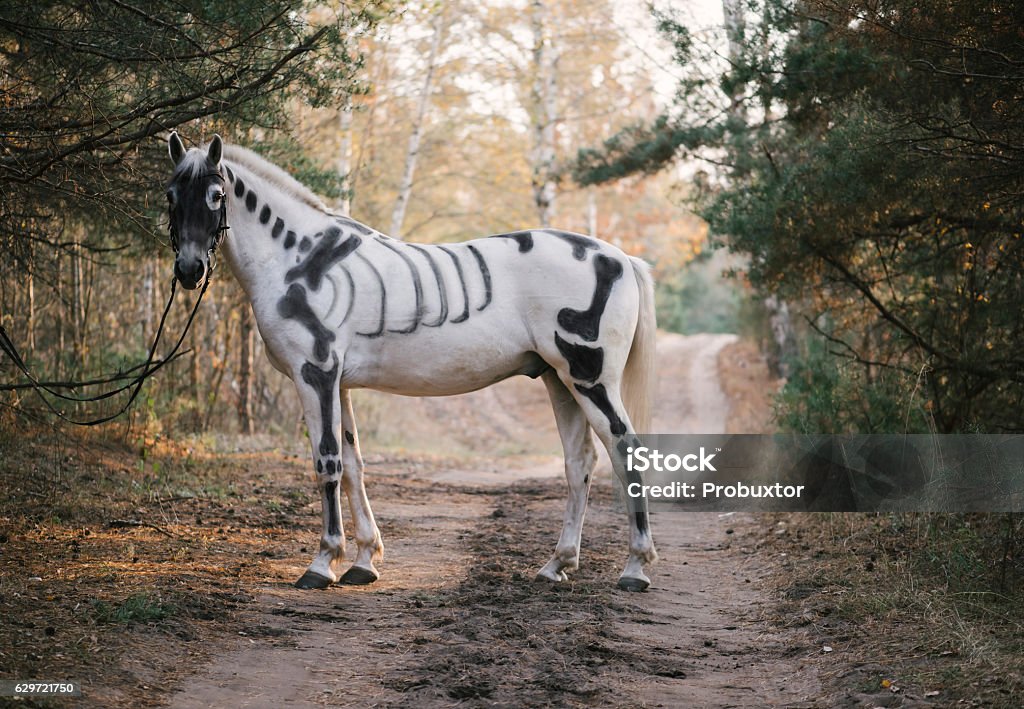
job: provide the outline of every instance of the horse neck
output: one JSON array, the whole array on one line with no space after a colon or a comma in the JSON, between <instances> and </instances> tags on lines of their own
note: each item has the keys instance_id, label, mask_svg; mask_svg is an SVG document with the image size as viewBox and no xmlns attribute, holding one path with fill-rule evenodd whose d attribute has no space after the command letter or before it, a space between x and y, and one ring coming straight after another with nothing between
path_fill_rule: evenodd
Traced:
<instances>
[{"instance_id":1,"label":"horse neck","mask_svg":"<svg viewBox=\"0 0 1024 709\"><path fill-rule=\"evenodd\" d=\"M282 280L287 269L293 265L297 247L284 248L287 231L293 231L298 238L323 228L320 223L330 221L328 215L270 183L265 178L234 162L223 161L235 177L230 184L227 211L228 232L221 247L226 263L251 299L271 279ZM272 236L277 219L284 223L276 237ZM260 218L266 208L270 208L269 217L265 221ZM236 188L240 181L244 187L240 196Z\"/></svg>"}]
</instances>

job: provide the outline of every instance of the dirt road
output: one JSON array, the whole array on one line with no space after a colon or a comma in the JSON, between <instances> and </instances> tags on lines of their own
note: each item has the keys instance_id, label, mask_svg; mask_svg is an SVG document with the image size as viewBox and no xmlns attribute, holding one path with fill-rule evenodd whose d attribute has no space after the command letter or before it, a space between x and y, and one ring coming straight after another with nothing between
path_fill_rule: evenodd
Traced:
<instances>
[{"instance_id":1,"label":"dirt road","mask_svg":"<svg viewBox=\"0 0 1024 709\"><path fill-rule=\"evenodd\" d=\"M185 680L171 707L440 706L647 706L651 707L814 706L819 689L813 666L758 618L766 562L741 544L747 517L682 512L662 506L652 511L652 527L662 560L650 570L652 589L643 595L617 591L615 581L625 556L626 526L606 472L596 481L585 529L581 567L570 583L557 587L531 580L550 554L560 527L564 495L559 460L552 452L553 426L540 383L516 380L450 403L436 399L414 404L449 427L491 426L477 437L485 440L497 430L528 450L532 441L541 455L499 455L483 452L457 465L424 458L370 458L368 488L388 548L380 582L368 588L336 587L324 592L300 592L290 586L309 556L305 548L280 553L236 640L219 649L203 671ZM716 355L732 336L665 336L659 341L660 385L654 430L666 432L723 432L730 405L717 385ZM309 544L314 544L317 512L310 510Z\"/></svg>"}]
</instances>

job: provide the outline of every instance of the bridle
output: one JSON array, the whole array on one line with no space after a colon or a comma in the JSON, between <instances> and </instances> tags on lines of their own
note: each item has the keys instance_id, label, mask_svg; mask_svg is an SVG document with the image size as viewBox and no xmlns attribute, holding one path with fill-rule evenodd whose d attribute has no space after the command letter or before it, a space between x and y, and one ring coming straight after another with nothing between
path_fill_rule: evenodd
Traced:
<instances>
[{"instance_id":1,"label":"bridle","mask_svg":"<svg viewBox=\"0 0 1024 709\"><path fill-rule=\"evenodd\" d=\"M176 292L177 278L172 276L170 294L145 362L111 378L68 385L57 384L53 385L41 382L30 371L5 330L0 323L0 351L7 355L28 381L27 388L33 389L50 411L63 420L76 425L91 426L108 422L126 412L138 396L145 381L159 370L179 356L179 350L189 331L211 280L216 263L216 252L229 228L226 215L227 189L220 207L218 225L213 232L213 242L208 252L209 266L206 278L183 330L168 355L161 359L154 359ZM104 401L122 392L130 392L127 401L114 413L87 420L81 420L70 417L60 410L45 396L43 392L63 401L79 403ZM127 383L98 395L90 396L71 395L60 392L57 388L71 389L92 384L113 383L127 379ZM176 256L179 252L179 237L172 217L169 221L170 244ZM216 177L227 184L220 172L208 173L202 177Z\"/></svg>"},{"instance_id":2,"label":"bridle","mask_svg":"<svg viewBox=\"0 0 1024 709\"><path fill-rule=\"evenodd\" d=\"M230 227L227 223L226 209L228 196L228 191L225 188L219 211L218 225L212 233L213 241L207 253L209 263L206 284L212 276L216 265L216 253L218 248L223 241L225 234ZM176 257L180 251L178 231L175 226L172 214L168 224L170 244ZM218 171L204 174L200 178L214 177L218 179L226 186L227 182L222 174Z\"/></svg>"}]
</instances>

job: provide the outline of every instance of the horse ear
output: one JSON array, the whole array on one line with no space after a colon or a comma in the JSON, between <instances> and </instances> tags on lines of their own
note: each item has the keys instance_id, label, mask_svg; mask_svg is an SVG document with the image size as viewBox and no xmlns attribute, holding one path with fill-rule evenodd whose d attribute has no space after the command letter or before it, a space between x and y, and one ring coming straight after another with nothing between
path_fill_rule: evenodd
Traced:
<instances>
[{"instance_id":1,"label":"horse ear","mask_svg":"<svg viewBox=\"0 0 1024 709\"><path fill-rule=\"evenodd\" d=\"M176 131L172 131L168 139L169 155L176 166L186 154L186 149L182 141Z\"/></svg>"},{"instance_id":2,"label":"horse ear","mask_svg":"<svg viewBox=\"0 0 1024 709\"><path fill-rule=\"evenodd\" d=\"M216 165L220 163L222 155L223 142L221 138L218 134L215 134L208 149L208 157L209 161Z\"/></svg>"}]
</instances>

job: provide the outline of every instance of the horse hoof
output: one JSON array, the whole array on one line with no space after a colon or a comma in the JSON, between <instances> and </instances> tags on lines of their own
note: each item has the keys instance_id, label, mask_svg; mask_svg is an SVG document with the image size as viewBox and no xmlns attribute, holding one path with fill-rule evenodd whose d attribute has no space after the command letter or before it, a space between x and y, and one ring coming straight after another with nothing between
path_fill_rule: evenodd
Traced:
<instances>
[{"instance_id":1,"label":"horse hoof","mask_svg":"<svg viewBox=\"0 0 1024 709\"><path fill-rule=\"evenodd\" d=\"M380 576L373 571L360 567L352 566L340 578L339 583L350 585L366 585L374 583Z\"/></svg>"},{"instance_id":2,"label":"horse hoof","mask_svg":"<svg viewBox=\"0 0 1024 709\"><path fill-rule=\"evenodd\" d=\"M631 592L645 592L649 586L649 581L642 579L630 577L621 577L617 584L620 589Z\"/></svg>"},{"instance_id":3,"label":"horse hoof","mask_svg":"<svg viewBox=\"0 0 1024 709\"><path fill-rule=\"evenodd\" d=\"M296 588L305 590L312 589L323 589L328 587L333 583L331 579L318 573L307 570L294 584Z\"/></svg>"},{"instance_id":4,"label":"horse hoof","mask_svg":"<svg viewBox=\"0 0 1024 709\"><path fill-rule=\"evenodd\" d=\"M559 571L556 576L552 577L543 572L538 572L534 580L538 582L549 583L554 583L556 584L568 581L568 577L563 571Z\"/></svg>"}]
</instances>

